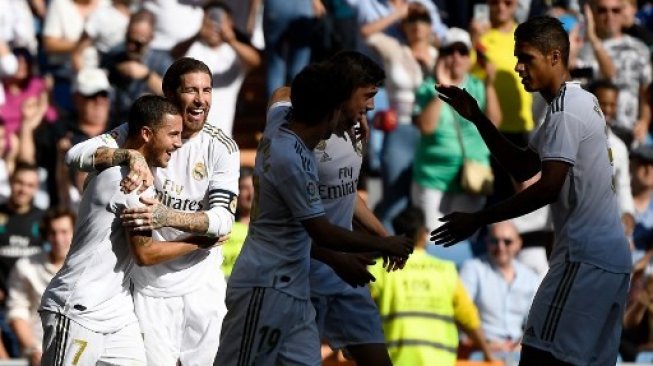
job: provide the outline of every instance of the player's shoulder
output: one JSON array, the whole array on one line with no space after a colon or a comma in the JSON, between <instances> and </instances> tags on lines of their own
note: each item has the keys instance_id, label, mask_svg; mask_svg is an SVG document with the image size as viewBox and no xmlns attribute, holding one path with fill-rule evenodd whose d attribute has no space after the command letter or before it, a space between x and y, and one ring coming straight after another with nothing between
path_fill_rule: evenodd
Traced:
<instances>
[{"instance_id":1,"label":"player's shoulder","mask_svg":"<svg viewBox=\"0 0 653 366\"><path fill-rule=\"evenodd\" d=\"M559 112L576 114L589 106L593 106L595 98L591 93L582 88L578 82L566 82L561 88L550 104L551 114L559 113Z\"/></svg>"},{"instance_id":2,"label":"player's shoulder","mask_svg":"<svg viewBox=\"0 0 653 366\"><path fill-rule=\"evenodd\" d=\"M220 149L221 149L230 154L237 153L239 152L239 148L236 142L233 138L229 136L221 129L215 126L205 123L205 124L201 132L207 139L208 143L213 145Z\"/></svg>"}]
</instances>

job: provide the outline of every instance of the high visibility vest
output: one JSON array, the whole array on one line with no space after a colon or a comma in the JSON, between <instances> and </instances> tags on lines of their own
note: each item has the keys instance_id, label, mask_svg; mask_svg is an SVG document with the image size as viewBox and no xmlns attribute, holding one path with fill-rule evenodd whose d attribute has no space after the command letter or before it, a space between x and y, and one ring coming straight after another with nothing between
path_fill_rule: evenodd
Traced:
<instances>
[{"instance_id":1,"label":"high visibility vest","mask_svg":"<svg viewBox=\"0 0 653 366\"><path fill-rule=\"evenodd\" d=\"M453 302L458 276L454 263L438 259L425 253L425 251L416 249L403 270L387 273L381 268L379 262L372 270L377 280L371 284L371 290L380 312L389 353L395 366L417 366L424 365L453 366L457 360L458 333L454 318L454 309Z\"/></svg>"}]
</instances>

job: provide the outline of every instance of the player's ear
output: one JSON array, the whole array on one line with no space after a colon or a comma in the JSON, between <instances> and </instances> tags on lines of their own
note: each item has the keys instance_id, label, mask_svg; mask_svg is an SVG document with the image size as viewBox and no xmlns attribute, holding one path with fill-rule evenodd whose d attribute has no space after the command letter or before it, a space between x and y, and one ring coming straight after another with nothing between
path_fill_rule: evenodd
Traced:
<instances>
[{"instance_id":1,"label":"player's ear","mask_svg":"<svg viewBox=\"0 0 653 366\"><path fill-rule=\"evenodd\" d=\"M560 50L559 50L556 49L551 52L551 65L554 66L562 62L562 55Z\"/></svg>"},{"instance_id":2,"label":"player's ear","mask_svg":"<svg viewBox=\"0 0 653 366\"><path fill-rule=\"evenodd\" d=\"M147 126L142 126L140 131L141 137L144 140L142 141L148 142L150 141L153 135L153 132L151 128Z\"/></svg>"}]
</instances>

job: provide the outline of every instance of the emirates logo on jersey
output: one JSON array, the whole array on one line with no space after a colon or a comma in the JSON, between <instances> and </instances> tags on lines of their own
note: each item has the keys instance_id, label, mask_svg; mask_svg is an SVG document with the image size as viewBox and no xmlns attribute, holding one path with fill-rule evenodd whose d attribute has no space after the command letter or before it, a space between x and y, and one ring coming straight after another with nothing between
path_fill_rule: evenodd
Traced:
<instances>
[{"instance_id":1,"label":"emirates logo on jersey","mask_svg":"<svg viewBox=\"0 0 653 366\"><path fill-rule=\"evenodd\" d=\"M195 180L200 181L207 177L207 173L206 168L204 164L201 162L197 162L199 163L196 163L192 171L192 176Z\"/></svg>"}]
</instances>

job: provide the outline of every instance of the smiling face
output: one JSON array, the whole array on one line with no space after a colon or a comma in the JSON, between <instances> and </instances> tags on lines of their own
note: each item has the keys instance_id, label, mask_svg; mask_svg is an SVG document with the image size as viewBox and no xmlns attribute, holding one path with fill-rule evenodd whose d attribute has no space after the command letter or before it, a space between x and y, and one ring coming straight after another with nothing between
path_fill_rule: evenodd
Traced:
<instances>
[{"instance_id":1,"label":"smiling face","mask_svg":"<svg viewBox=\"0 0 653 366\"><path fill-rule=\"evenodd\" d=\"M203 72L198 71L180 75L180 85L174 95L170 96L176 103L182 113L183 123L183 138L188 138L193 136L202 129L207 118L211 106L212 90L212 81L211 76Z\"/></svg>"},{"instance_id":2,"label":"smiling face","mask_svg":"<svg viewBox=\"0 0 653 366\"><path fill-rule=\"evenodd\" d=\"M374 109L374 98L378 91L378 87L374 85L370 85L362 87L356 88L348 100L342 105L339 123L338 132L343 132L352 128L357 122L361 122L366 117L367 112Z\"/></svg>"},{"instance_id":3,"label":"smiling face","mask_svg":"<svg viewBox=\"0 0 653 366\"><path fill-rule=\"evenodd\" d=\"M56 260L63 260L68 252L72 241L74 226L72 216L65 215L51 220L46 232L47 241L52 245L51 256Z\"/></svg>"},{"instance_id":4,"label":"smiling face","mask_svg":"<svg viewBox=\"0 0 653 366\"><path fill-rule=\"evenodd\" d=\"M506 267L511 265L514 258L521 248L522 242L514 225L509 222L501 222L492 226L492 227L486 240L486 245L488 254L494 263L500 267Z\"/></svg>"},{"instance_id":5,"label":"smiling face","mask_svg":"<svg viewBox=\"0 0 653 366\"><path fill-rule=\"evenodd\" d=\"M150 166L163 167L167 166L174 151L181 147L181 134L183 126L181 116L169 114L164 114L163 119L156 129L152 129L148 127L143 127L145 136L146 146L146 159Z\"/></svg>"}]
</instances>

